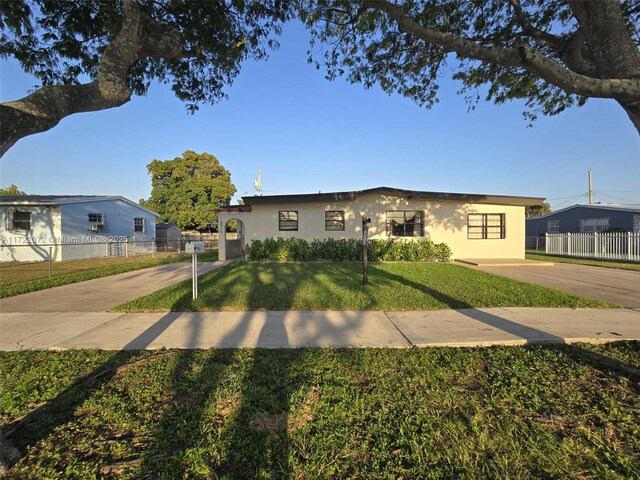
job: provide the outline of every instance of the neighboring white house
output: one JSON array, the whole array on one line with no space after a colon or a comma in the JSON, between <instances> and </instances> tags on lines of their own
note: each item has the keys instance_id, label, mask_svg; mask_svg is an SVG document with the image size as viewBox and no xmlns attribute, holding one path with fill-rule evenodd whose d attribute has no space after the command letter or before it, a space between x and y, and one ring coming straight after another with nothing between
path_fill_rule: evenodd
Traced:
<instances>
[{"instance_id":1,"label":"neighboring white house","mask_svg":"<svg viewBox=\"0 0 640 480\"><path fill-rule=\"evenodd\" d=\"M545 198L415 191L384 187L359 191L307 194L243 197L244 205L231 206L218 209L220 239L219 256L222 260L239 256L244 245L256 239L300 237L307 240L331 238L362 238L362 217L372 218L369 227L369 238L427 238L437 243L446 242L452 250L454 258L524 258L525 230L525 207L541 204ZM238 220L238 240L229 240L223 237L228 222L233 219Z\"/></svg>"},{"instance_id":2,"label":"neighboring white house","mask_svg":"<svg viewBox=\"0 0 640 480\"><path fill-rule=\"evenodd\" d=\"M120 196L67 196L45 195L1 195L0 200L0 261L38 261L50 258L55 261L120 255L125 252L152 252L155 238L155 225L158 214Z\"/></svg>"}]
</instances>

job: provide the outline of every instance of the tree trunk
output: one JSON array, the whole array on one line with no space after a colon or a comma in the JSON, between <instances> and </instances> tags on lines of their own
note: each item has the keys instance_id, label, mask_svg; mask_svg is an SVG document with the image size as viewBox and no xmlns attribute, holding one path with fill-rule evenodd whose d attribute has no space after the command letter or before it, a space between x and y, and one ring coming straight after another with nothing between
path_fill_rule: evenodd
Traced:
<instances>
[{"instance_id":1,"label":"tree trunk","mask_svg":"<svg viewBox=\"0 0 640 480\"><path fill-rule=\"evenodd\" d=\"M640 102L632 103L627 103L620 101L618 102L626 112L639 134L640 136Z\"/></svg>"},{"instance_id":2,"label":"tree trunk","mask_svg":"<svg viewBox=\"0 0 640 480\"><path fill-rule=\"evenodd\" d=\"M120 106L130 100L130 94L127 88L113 88L113 85L105 85L103 79L98 79L93 82L83 85L51 86L43 87L32 94L17 101L0 104L0 157L20 139L30 135L46 131L56 126L62 118L76 113L101 110Z\"/></svg>"},{"instance_id":3,"label":"tree trunk","mask_svg":"<svg viewBox=\"0 0 640 480\"><path fill-rule=\"evenodd\" d=\"M587 45L588 59L595 69L594 76L601 78L623 79L640 78L640 53L630 34L629 30L625 22L619 2L614 0L602 0L598 1L569 1L570 6L580 25L581 33ZM640 135L640 101L617 97L616 101L625 111Z\"/></svg>"},{"instance_id":4,"label":"tree trunk","mask_svg":"<svg viewBox=\"0 0 640 480\"><path fill-rule=\"evenodd\" d=\"M20 139L33 134L43 132L56 126L64 117L77 113L103 110L120 106L129 101L131 96L127 80L129 69L138 59L148 57L173 59L182 58L194 55L184 50L184 39L172 25L159 23L141 11L136 0L123 0L122 25L119 32L103 52L95 79L88 84L46 86L19 100L0 104L0 157Z\"/></svg>"}]
</instances>

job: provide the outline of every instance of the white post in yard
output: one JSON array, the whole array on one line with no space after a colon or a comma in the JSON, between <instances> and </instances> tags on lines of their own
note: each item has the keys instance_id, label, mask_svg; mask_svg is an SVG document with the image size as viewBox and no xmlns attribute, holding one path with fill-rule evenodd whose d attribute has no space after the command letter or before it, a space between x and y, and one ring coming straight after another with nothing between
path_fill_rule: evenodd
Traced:
<instances>
[{"instance_id":1,"label":"white post in yard","mask_svg":"<svg viewBox=\"0 0 640 480\"><path fill-rule=\"evenodd\" d=\"M188 241L185 245L185 253L192 253L192 299L196 300L198 295L197 274L197 253L204 253L204 243L201 241Z\"/></svg>"},{"instance_id":2,"label":"white post in yard","mask_svg":"<svg viewBox=\"0 0 640 480\"><path fill-rule=\"evenodd\" d=\"M571 245L571 233L568 233L567 236L567 255L571 256L571 250L572 252Z\"/></svg>"},{"instance_id":3,"label":"white post in yard","mask_svg":"<svg viewBox=\"0 0 640 480\"><path fill-rule=\"evenodd\" d=\"M630 260L631 260L632 256L632 246L631 237L632 233L631 232L627 232L627 259Z\"/></svg>"},{"instance_id":4,"label":"white post in yard","mask_svg":"<svg viewBox=\"0 0 640 480\"><path fill-rule=\"evenodd\" d=\"M192 299L196 301L198 294L197 270L197 254L195 250L192 254Z\"/></svg>"}]
</instances>

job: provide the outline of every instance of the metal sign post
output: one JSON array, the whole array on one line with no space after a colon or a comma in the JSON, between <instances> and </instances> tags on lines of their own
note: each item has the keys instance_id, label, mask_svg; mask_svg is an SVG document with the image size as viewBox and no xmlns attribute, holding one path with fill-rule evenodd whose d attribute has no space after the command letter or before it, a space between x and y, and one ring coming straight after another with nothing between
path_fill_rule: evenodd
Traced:
<instances>
[{"instance_id":1,"label":"metal sign post","mask_svg":"<svg viewBox=\"0 0 640 480\"><path fill-rule=\"evenodd\" d=\"M362 233L363 255L363 286L368 285L368 236L369 224L371 221L371 219L363 216L362 219Z\"/></svg>"},{"instance_id":2,"label":"metal sign post","mask_svg":"<svg viewBox=\"0 0 640 480\"><path fill-rule=\"evenodd\" d=\"M198 284L197 279L198 275L197 272L198 268L197 255L199 253L204 253L204 242L200 241L190 241L185 244L185 253L192 253L192 299L196 301L198 294Z\"/></svg>"}]
</instances>

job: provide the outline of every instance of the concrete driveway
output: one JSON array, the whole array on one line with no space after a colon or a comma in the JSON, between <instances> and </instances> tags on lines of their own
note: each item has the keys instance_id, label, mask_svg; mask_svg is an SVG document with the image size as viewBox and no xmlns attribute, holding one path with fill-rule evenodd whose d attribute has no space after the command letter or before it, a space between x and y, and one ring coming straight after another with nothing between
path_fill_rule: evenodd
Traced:
<instances>
[{"instance_id":1,"label":"concrete driveway","mask_svg":"<svg viewBox=\"0 0 640 480\"><path fill-rule=\"evenodd\" d=\"M464 266L522 281L537 284L583 296L599 299L616 303L628 308L640 308L640 272L598 267L559 263L549 266L473 266L459 263Z\"/></svg>"},{"instance_id":2,"label":"concrete driveway","mask_svg":"<svg viewBox=\"0 0 640 480\"><path fill-rule=\"evenodd\" d=\"M7 298L0 299L0 313L16 312L105 312L120 304L151 293L191 277L191 263L182 262L163 265L76 283ZM198 272L200 276L228 262L217 261L198 263Z\"/></svg>"}]
</instances>

